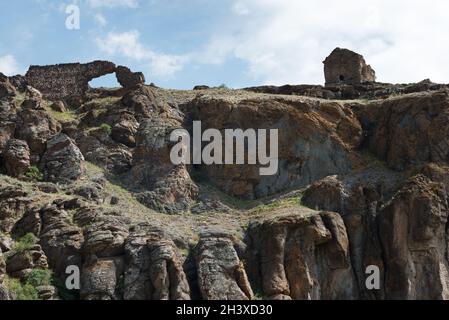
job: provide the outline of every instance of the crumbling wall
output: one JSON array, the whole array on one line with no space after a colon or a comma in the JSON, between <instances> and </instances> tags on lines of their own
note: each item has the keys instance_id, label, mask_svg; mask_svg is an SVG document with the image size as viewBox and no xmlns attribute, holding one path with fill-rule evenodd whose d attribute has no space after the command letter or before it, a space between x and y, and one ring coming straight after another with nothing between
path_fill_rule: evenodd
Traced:
<instances>
[{"instance_id":1,"label":"crumbling wall","mask_svg":"<svg viewBox=\"0 0 449 320\"><path fill-rule=\"evenodd\" d=\"M370 82L375 82L376 78L375 71L366 62L362 55L346 49L336 48L326 59L324 62L324 69L326 85L344 84L353 85Z\"/></svg>"},{"instance_id":2,"label":"crumbling wall","mask_svg":"<svg viewBox=\"0 0 449 320\"><path fill-rule=\"evenodd\" d=\"M45 98L52 100L69 99L75 99L84 97L89 87L88 84L92 79L115 72L116 68L114 63L106 61L96 61L86 64L75 63L69 64L63 64L44 66L31 66L25 76L28 84L37 89L43 94Z\"/></svg>"}]
</instances>

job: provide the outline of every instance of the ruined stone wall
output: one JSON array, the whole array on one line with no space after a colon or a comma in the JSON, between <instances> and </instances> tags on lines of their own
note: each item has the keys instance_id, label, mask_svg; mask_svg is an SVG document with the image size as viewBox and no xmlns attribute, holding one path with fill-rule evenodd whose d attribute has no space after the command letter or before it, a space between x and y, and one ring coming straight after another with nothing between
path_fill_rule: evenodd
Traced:
<instances>
[{"instance_id":1,"label":"ruined stone wall","mask_svg":"<svg viewBox=\"0 0 449 320\"><path fill-rule=\"evenodd\" d=\"M324 62L324 69L326 85L331 85L342 84L355 85L370 82L376 82L376 77L375 72L365 61L363 56L352 51L345 49L336 48L326 59Z\"/></svg>"},{"instance_id":2,"label":"ruined stone wall","mask_svg":"<svg viewBox=\"0 0 449 320\"><path fill-rule=\"evenodd\" d=\"M92 79L115 72L116 67L114 63L106 61L96 61L86 64L75 63L44 66L31 66L26 75L26 79L28 84L42 92L45 97L50 100L69 99L79 98L83 97L88 89L88 84Z\"/></svg>"}]
</instances>

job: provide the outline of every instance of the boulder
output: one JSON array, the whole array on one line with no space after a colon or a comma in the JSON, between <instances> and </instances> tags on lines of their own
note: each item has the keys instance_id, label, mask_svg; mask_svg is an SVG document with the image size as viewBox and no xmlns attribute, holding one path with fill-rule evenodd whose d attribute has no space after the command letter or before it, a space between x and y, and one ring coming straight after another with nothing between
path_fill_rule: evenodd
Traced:
<instances>
[{"instance_id":1,"label":"boulder","mask_svg":"<svg viewBox=\"0 0 449 320\"><path fill-rule=\"evenodd\" d=\"M9 98L14 97L16 94L16 92L15 88L10 82L7 76L6 76L1 73L0 74L0 99Z\"/></svg>"},{"instance_id":2,"label":"boulder","mask_svg":"<svg viewBox=\"0 0 449 320\"><path fill-rule=\"evenodd\" d=\"M63 101L56 101L50 105L50 108L55 111L58 112L62 113L66 111L66 107Z\"/></svg>"},{"instance_id":3,"label":"boulder","mask_svg":"<svg viewBox=\"0 0 449 320\"><path fill-rule=\"evenodd\" d=\"M98 257L111 257L124 255L124 243L129 233L125 221L119 217L103 215L90 222L84 233L85 242L84 243L83 250L84 254L94 254Z\"/></svg>"},{"instance_id":4,"label":"boulder","mask_svg":"<svg viewBox=\"0 0 449 320\"><path fill-rule=\"evenodd\" d=\"M118 66L115 71L116 73L117 80L123 88L132 88L145 83L145 78L143 73L141 72L133 72L128 68L124 66Z\"/></svg>"},{"instance_id":5,"label":"boulder","mask_svg":"<svg viewBox=\"0 0 449 320\"><path fill-rule=\"evenodd\" d=\"M30 151L28 145L25 141L15 139L11 139L7 144L3 153L3 157L7 173L13 177L19 178L24 177L28 170L30 166Z\"/></svg>"},{"instance_id":6,"label":"boulder","mask_svg":"<svg viewBox=\"0 0 449 320\"><path fill-rule=\"evenodd\" d=\"M34 269L48 269L48 265L47 258L40 245L37 244L29 249L22 251L20 251L9 257L7 261L7 272L13 276L17 278L24 279L29 272Z\"/></svg>"},{"instance_id":7,"label":"boulder","mask_svg":"<svg viewBox=\"0 0 449 320\"><path fill-rule=\"evenodd\" d=\"M36 164L45 151L46 147L46 142L55 135L59 133L61 129L61 125L51 117L41 105L41 101L33 99L34 100L25 100L22 105L22 110L17 115L17 120L15 134L15 138L26 141L29 147L31 155L31 163Z\"/></svg>"},{"instance_id":8,"label":"boulder","mask_svg":"<svg viewBox=\"0 0 449 320\"><path fill-rule=\"evenodd\" d=\"M81 287L80 298L83 300L116 300L119 298L117 290L120 275L123 271L124 262L122 256L121 258L99 259L94 259L85 263L82 270L81 283Z\"/></svg>"},{"instance_id":9,"label":"boulder","mask_svg":"<svg viewBox=\"0 0 449 320\"><path fill-rule=\"evenodd\" d=\"M84 158L81 152L73 140L66 135L62 133L50 139L47 143L47 148L41 160L41 165L45 180L52 182L68 183L77 179L85 172Z\"/></svg>"},{"instance_id":10,"label":"boulder","mask_svg":"<svg viewBox=\"0 0 449 320\"><path fill-rule=\"evenodd\" d=\"M113 126L111 134L111 138L115 141L123 144L131 148L136 147L135 135L139 127L139 123L134 119L128 119L130 120L123 119L118 123Z\"/></svg>"}]
</instances>

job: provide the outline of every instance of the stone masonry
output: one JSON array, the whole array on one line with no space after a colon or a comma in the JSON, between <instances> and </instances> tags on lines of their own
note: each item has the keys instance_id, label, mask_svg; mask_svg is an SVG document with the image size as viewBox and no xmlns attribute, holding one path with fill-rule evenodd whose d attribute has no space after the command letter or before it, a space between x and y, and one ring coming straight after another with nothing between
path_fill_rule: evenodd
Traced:
<instances>
[{"instance_id":1,"label":"stone masonry","mask_svg":"<svg viewBox=\"0 0 449 320\"><path fill-rule=\"evenodd\" d=\"M375 82L376 78L375 72L370 65L367 65L363 56L347 49L336 48L326 59L324 62L324 69L326 84L326 86L331 85L347 84L348 85L355 85L364 83Z\"/></svg>"}]
</instances>

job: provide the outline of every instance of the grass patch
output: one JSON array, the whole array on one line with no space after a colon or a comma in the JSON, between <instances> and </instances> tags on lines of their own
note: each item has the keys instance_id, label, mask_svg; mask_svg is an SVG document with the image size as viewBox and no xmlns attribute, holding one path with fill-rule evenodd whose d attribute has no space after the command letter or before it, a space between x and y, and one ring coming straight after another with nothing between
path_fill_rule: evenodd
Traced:
<instances>
[{"instance_id":1,"label":"grass patch","mask_svg":"<svg viewBox=\"0 0 449 320\"><path fill-rule=\"evenodd\" d=\"M112 127L108 124L104 123L100 126L101 129L109 135L111 135L112 131Z\"/></svg>"},{"instance_id":2,"label":"grass patch","mask_svg":"<svg viewBox=\"0 0 449 320\"><path fill-rule=\"evenodd\" d=\"M38 293L35 287L32 285L28 283L21 283L20 280L12 278L6 276L4 282L7 289L15 298L16 300L27 301L32 301L39 300Z\"/></svg>"},{"instance_id":3,"label":"grass patch","mask_svg":"<svg viewBox=\"0 0 449 320\"><path fill-rule=\"evenodd\" d=\"M38 239L34 234L30 233L28 233L17 241L15 245L13 246L12 250L6 253L7 256L10 257L16 254L25 252L29 250L34 246L35 246L38 240Z\"/></svg>"},{"instance_id":4,"label":"grass patch","mask_svg":"<svg viewBox=\"0 0 449 320\"><path fill-rule=\"evenodd\" d=\"M17 110L18 109L19 109L24 101L25 101L26 97L25 98L25 93L21 92L18 92L15 97L14 96L13 102Z\"/></svg>"},{"instance_id":5,"label":"grass patch","mask_svg":"<svg viewBox=\"0 0 449 320\"><path fill-rule=\"evenodd\" d=\"M43 175L39 168L36 166L30 166L28 170L25 175L29 178L38 181L43 181Z\"/></svg>"}]
</instances>

